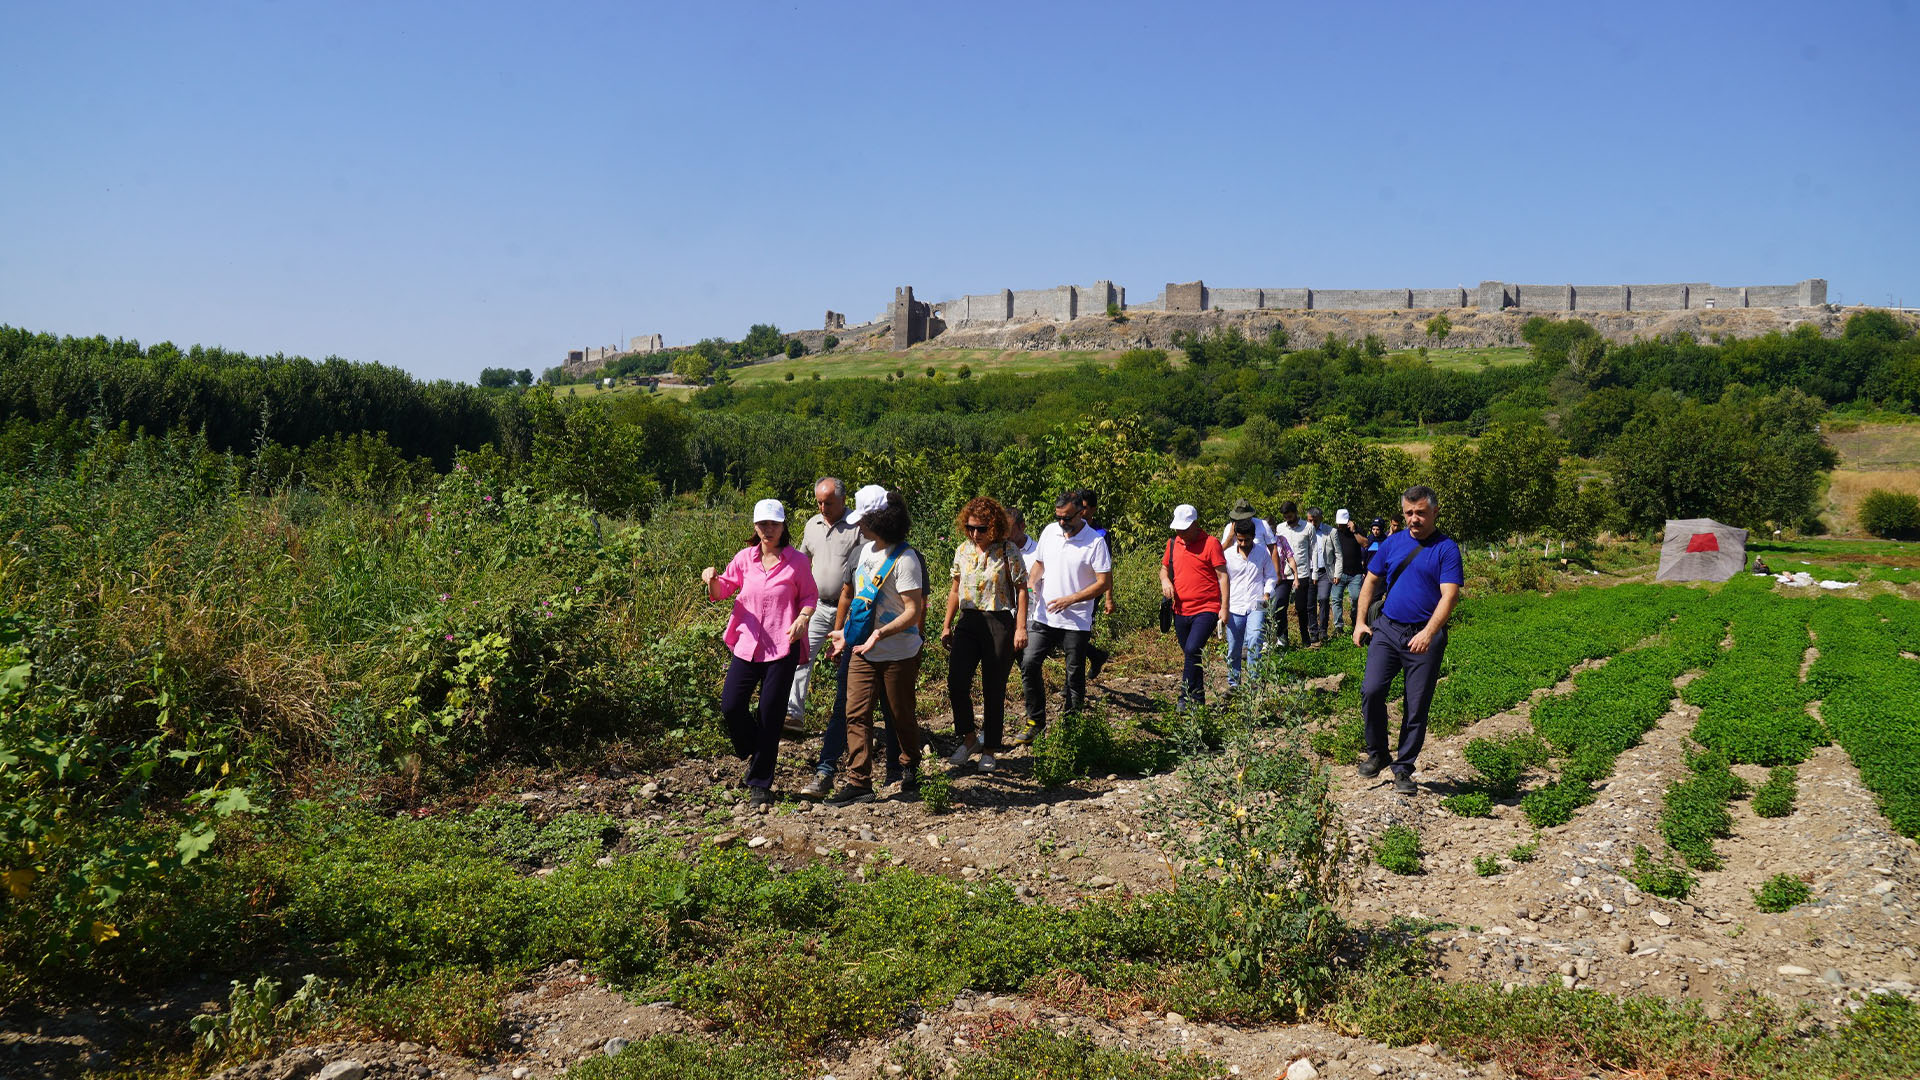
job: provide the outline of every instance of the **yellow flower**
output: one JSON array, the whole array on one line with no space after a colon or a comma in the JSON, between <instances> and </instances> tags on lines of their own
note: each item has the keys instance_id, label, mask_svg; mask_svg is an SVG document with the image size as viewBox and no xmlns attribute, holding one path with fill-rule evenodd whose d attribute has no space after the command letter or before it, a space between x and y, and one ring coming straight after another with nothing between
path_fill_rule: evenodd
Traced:
<instances>
[{"instance_id":1,"label":"yellow flower","mask_svg":"<svg viewBox=\"0 0 1920 1080\"><path fill-rule=\"evenodd\" d=\"M98 944L119 936L119 932L113 924L106 923L99 920L93 920L90 932L93 941Z\"/></svg>"}]
</instances>

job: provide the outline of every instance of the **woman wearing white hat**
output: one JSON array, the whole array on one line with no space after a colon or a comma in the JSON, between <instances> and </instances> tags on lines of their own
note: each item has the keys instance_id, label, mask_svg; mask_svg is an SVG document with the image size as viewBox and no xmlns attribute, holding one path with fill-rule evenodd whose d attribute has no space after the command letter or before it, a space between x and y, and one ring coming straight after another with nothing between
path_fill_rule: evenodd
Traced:
<instances>
[{"instance_id":1,"label":"woman wearing white hat","mask_svg":"<svg viewBox=\"0 0 1920 1080\"><path fill-rule=\"evenodd\" d=\"M778 499L762 499L754 507L754 541L735 556L723 572L709 566L701 572L711 600L736 599L723 638L732 654L722 690L721 708L736 755L750 762L745 780L752 809L763 811L773 803L772 783L788 697L797 664L807 661L807 628L820 599L808 558L789 543L784 510ZM756 686L760 695L757 717L749 705Z\"/></svg>"},{"instance_id":2,"label":"woman wearing white hat","mask_svg":"<svg viewBox=\"0 0 1920 1080\"><path fill-rule=\"evenodd\" d=\"M1204 703L1204 675L1201 663L1205 644L1215 633L1231 592L1224 553L1219 541L1198 524L1197 508L1186 503L1176 507L1170 526L1175 535L1169 539L1161 568L1162 595L1173 604L1174 630L1185 655L1180 705Z\"/></svg>"}]
</instances>

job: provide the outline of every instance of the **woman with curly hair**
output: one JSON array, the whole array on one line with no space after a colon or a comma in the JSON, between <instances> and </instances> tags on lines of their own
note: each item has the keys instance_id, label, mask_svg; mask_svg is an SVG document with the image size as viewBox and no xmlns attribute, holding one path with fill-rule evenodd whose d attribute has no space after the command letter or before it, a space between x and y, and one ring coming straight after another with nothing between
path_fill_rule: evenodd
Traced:
<instances>
[{"instance_id":1,"label":"woman with curly hair","mask_svg":"<svg viewBox=\"0 0 1920 1080\"><path fill-rule=\"evenodd\" d=\"M949 761L955 767L963 766L975 752L980 754L979 769L984 772L995 769L994 751L1002 749L1006 688L1016 658L1026 647L1028 581L1021 549L1007 538L1012 527L1007 511L992 498L977 497L967 502L956 519L956 530L966 537L956 549L941 638L950 651L948 688L958 746ZM976 735L972 691L976 667L982 674L984 706L983 731Z\"/></svg>"}]
</instances>

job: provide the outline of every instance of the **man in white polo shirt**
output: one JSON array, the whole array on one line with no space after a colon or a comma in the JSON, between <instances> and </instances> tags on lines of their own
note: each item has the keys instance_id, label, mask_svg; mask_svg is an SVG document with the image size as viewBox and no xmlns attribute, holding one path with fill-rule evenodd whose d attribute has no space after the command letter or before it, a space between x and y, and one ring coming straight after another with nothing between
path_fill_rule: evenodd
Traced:
<instances>
[{"instance_id":1,"label":"man in white polo shirt","mask_svg":"<svg viewBox=\"0 0 1920 1080\"><path fill-rule=\"evenodd\" d=\"M1046 691L1042 666L1054 651L1063 649L1067 671L1064 692L1064 712L1074 712L1084 705L1087 652L1096 600L1111 588L1112 562L1106 542L1086 525L1078 492L1069 490L1056 500L1055 520L1040 536L1029 579L1037 582L1037 609L1022 666L1028 727L1014 744L1029 744L1046 723Z\"/></svg>"}]
</instances>

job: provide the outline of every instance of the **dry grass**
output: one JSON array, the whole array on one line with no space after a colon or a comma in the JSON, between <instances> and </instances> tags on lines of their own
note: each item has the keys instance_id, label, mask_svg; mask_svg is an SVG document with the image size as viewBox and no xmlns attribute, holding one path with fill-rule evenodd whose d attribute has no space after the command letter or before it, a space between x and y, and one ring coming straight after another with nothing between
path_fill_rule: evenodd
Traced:
<instances>
[{"instance_id":1,"label":"dry grass","mask_svg":"<svg viewBox=\"0 0 1920 1080\"><path fill-rule=\"evenodd\" d=\"M1858 534L1860 530L1856 515L1860 504L1871 491L1881 490L1920 495L1920 466L1897 469L1835 469L1827 493L1824 514L1836 534Z\"/></svg>"}]
</instances>

